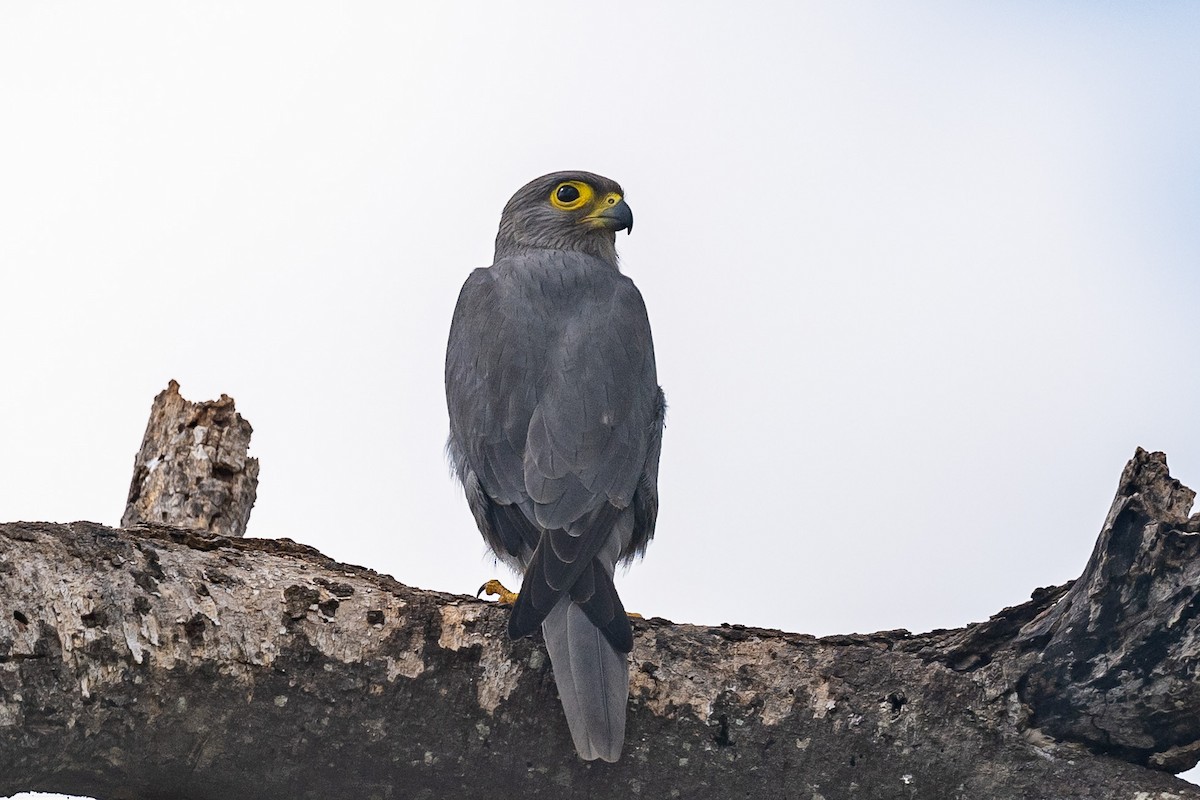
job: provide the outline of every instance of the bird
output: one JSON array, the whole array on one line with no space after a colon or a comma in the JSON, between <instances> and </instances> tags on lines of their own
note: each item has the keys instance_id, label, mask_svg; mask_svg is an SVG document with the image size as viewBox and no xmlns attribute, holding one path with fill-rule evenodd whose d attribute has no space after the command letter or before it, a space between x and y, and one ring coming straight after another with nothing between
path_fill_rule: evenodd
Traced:
<instances>
[{"instance_id":1,"label":"bird","mask_svg":"<svg viewBox=\"0 0 1200 800\"><path fill-rule=\"evenodd\" d=\"M628 655L633 649L633 627L613 582L616 566L642 556L654 534L659 502L657 483L666 401L658 380L650 325L644 299L632 280L619 270L615 233L633 230L633 214L617 182L589 172L567 171L537 177L517 191L504 207L495 241L494 264L472 271L462 287L452 318L446 356L445 383L449 420L448 455L478 529L495 557L523 574L508 620L508 635L515 640L541 629L575 750L583 760L617 761L622 750L629 691Z\"/></svg>"}]
</instances>

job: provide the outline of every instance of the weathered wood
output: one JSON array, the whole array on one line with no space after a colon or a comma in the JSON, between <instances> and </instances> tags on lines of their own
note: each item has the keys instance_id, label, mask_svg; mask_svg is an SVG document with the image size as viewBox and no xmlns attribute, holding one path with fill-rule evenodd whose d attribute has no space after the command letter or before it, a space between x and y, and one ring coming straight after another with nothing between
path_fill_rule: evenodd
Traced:
<instances>
[{"instance_id":1,"label":"weathered wood","mask_svg":"<svg viewBox=\"0 0 1200 800\"><path fill-rule=\"evenodd\" d=\"M430 798L495 796L625 798L1141 798L1148 800L1200 799L1200 790L1146 764L1178 770L1195 763L1200 714L1195 688L1200 620L1179 611L1200 604L1200 561L1187 555L1198 518L1184 519L1186 491L1169 481L1161 455L1138 452L1123 477L1113 511L1083 577L1072 585L1036 591L1032 600L966 629L915 635L902 631L820 638L776 631L637 621L627 751L616 765L581 762L574 754L540 640L508 641L505 610L464 597L411 589L367 569L339 564L288 540L229 539L164 528L113 530L92 523L0 525L0 795L28 789L65 791L102 798ZM1116 714L1095 707L1107 685ZM1127 659L1127 676L1100 652ZM1086 652L1076 643L1105 639Z\"/></svg>"},{"instance_id":2,"label":"weathered wood","mask_svg":"<svg viewBox=\"0 0 1200 800\"><path fill-rule=\"evenodd\" d=\"M1123 472L1117 494L1091 558L1083 574L1061 601L1022 631L1016 643L1018 649L1035 654L1021 692L1035 713L1031 722L1054 736L1072 739L1128 759L1174 771L1189 769L1200 759L1200 619L1200 514L1188 518L1196 494L1169 475L1164 454L1139 451Z\"/></svg>"},{"instance_id":3,"label":"weathered wood","mask_svg":"<svg viewBox=\"0 0 1200 800\"><path fill-rule=\"evenodd\" d=\"M155 398L141 448L135 458L134 474L121 524L125 527L147 524L174 526L226 536L243 536L255 500L259 467L258 460L247 456L253 428L237 413L233 399L223 394L219 400L193 403L181 397L178 382L171 380L168 387Z\"/></svg>"}]
</instances>

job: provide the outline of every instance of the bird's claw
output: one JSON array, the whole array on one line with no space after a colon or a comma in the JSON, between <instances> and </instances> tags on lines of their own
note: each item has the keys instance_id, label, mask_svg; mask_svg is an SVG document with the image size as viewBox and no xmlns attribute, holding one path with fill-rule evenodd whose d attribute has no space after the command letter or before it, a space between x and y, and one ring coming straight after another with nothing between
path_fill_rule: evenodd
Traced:
<instances>
[{"instance_id":1,"label":"bird's claw","mask_svg":"<svg viewBox=\"0 0 1200 800\"><path fill-rule=\"evenodd\" d=\"M491 579L481 586L476 594L477 598L484 594L497 596L496 603L502 605L514 605L519 595L507 589L501 582L496 579ZM645 619L642 615L635 612L627 612L627 617L631 619Z\"/></svg>"},{"instance_id":2,"label":"bird's claw","mask_svg":"<svg viewBox=\"0 0 1200 800\"><path fill-rule=\"evenodd\" d=\"M479 597L484 594L498 596L497 603L504 605L511 605L515 603L519 595L510 591L505 587L497 579L492 579L483 584L478 591L476 596Z\"/></svg>"}]
</instances>

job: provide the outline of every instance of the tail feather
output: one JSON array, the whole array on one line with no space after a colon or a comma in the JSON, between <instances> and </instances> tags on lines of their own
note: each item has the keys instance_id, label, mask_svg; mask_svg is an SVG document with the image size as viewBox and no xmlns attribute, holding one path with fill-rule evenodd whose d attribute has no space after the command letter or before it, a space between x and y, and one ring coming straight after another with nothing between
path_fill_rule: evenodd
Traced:
<instances>
[{"instance_id":1,"label":"tail feather","mask_svg":"<svg viewBox=\"0 0 1200 800\"><path fill-rule=\"evenodd\" d=\"M588 580L581 578L570 592L571 599L579 605L590 620L601 630L608 641L618 652L625 653L632 651L633 644L632 627L626 611L614 585L612 577L598 559L594 559L590 569L584 573Z\"/></svg>"},{"instance_id":2,"label":"tail feather","mask_svg":"<svg viewBox=\"0 0 1200 800\"><path fill-rule=\"evenodd\" d=\"M542 626L558 690L576 750L584 760L602 759L611 762L618 760L623 745L629 686L628 660L625 653L617 651L580 606L564 595L547 616Z\"/></svg>"},{"instance_id":3,"label":"tail feather","mask_svg":"<svg viewBox=\"0 0 1200 800\"><path fill-rule=\"evenodd\" d=\"M615 587L611 573L617 554L598 553L585 564L572 568L573 584L566 591L552 588L546 580L548 561L554 558L548 537L543 537L526 567L518 597L509 619L508 631L511 638L517 639L533 633L565 595L576 602L619 652L630 652L633 646L632 627Z\"/></svg>"},{"instance_id":4,"label":"tail feather","mask_svg":"<svg viewBox=\"0 0 1200 800\"><path fill-rule=\"evenodd\" d=\"M533 633L559 601L563 593L548 586L544 578L544 561L547 549L539 545L535 550L529 563L526 567L518 597L509 618L508 631L511 638L517 639Z\"/></svg>"}]
</instances>

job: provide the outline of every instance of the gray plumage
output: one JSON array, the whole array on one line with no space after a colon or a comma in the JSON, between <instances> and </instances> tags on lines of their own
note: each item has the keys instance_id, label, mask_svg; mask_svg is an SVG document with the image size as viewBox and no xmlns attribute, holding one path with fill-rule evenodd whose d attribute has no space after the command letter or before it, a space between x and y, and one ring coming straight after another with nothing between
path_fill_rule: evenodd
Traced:
<instances>
[{"instance_id":1,"label":"gray plumage","mask_svg":"<svg viewBox=\"0 0 1200 800\"><path fill-rule=\"evenodd\" d=\"M657 473L665 402L657 381L650 327L640 292L618 269L614 232L632 228L632 215L616 182L585 172L563 172L537 178L516 193L502 212L493 266L473 271L462 288L451 326L445 374L450 426L448 451L479 529L496 556L522 571L524 578L508 624L511 637L525 636L541 626L575 747L581 758L616 761L623 743L632 627L612 581L616 563L641 554L653 535L657 509Z\"/></svg>"}]
</instances>

